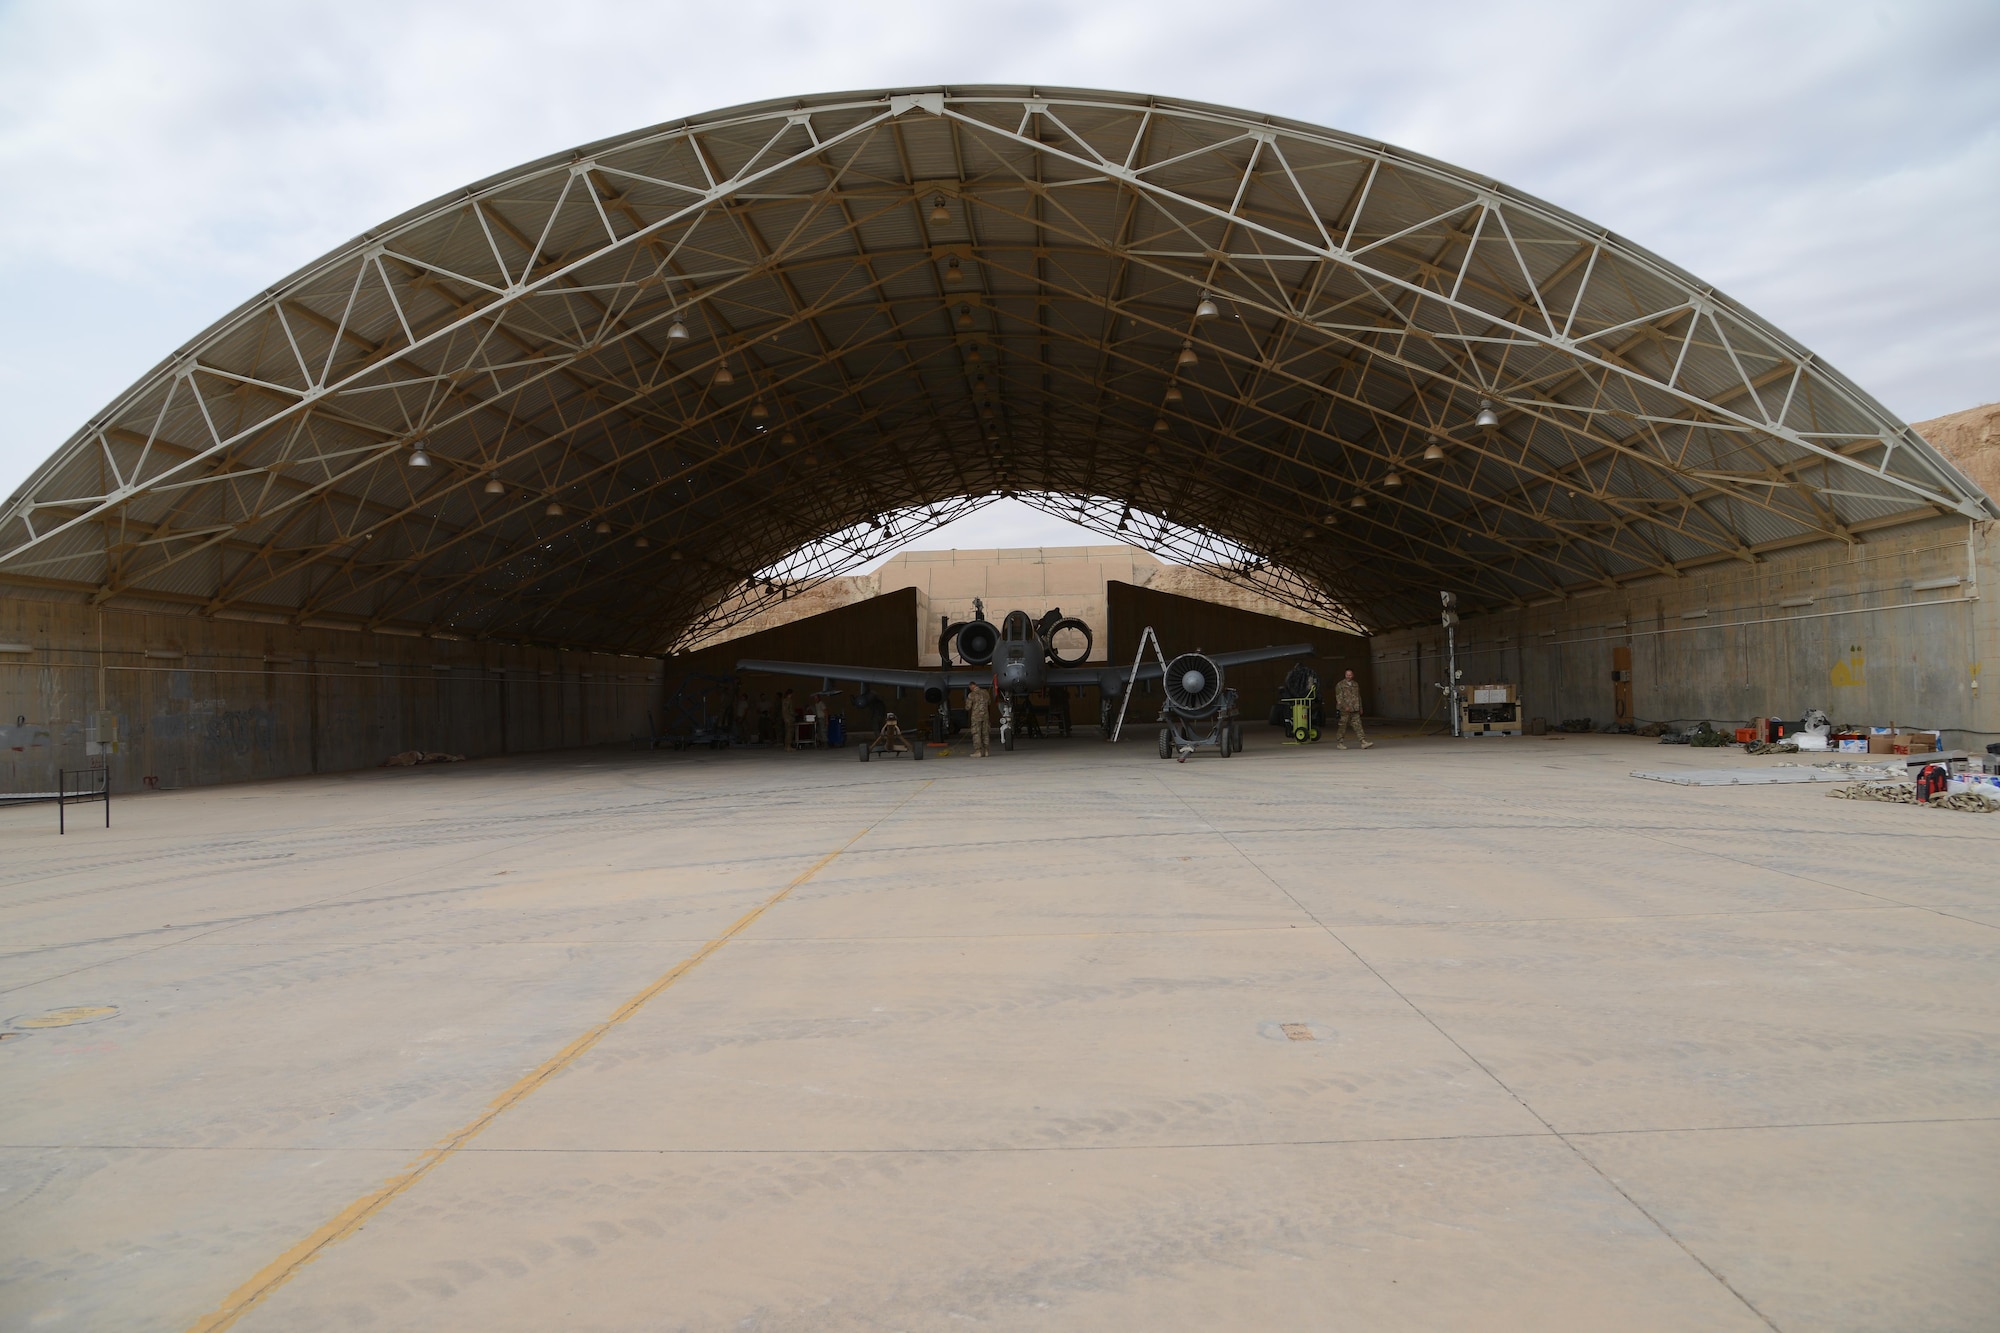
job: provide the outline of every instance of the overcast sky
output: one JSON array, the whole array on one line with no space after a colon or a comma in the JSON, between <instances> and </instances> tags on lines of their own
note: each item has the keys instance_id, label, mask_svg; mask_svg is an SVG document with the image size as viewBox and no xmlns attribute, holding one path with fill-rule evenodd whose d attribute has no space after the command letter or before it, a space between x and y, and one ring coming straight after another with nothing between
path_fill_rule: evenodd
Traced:
<instances>
[{"instance_id":1,"label":"overcast sky","mask_svg":"<svg viewBox=\"0 0 2000 1333\"><path fill-rule=\"evenodd\" d=\"M186 340L250 295L374 224L467 182L572 145L712 108L821 90L979 82L1093 86L1204 100L1301 119L1389 141L1510 183L1638 241L1748 304L1912 421L2000 398L2000 5L1994 2L1565 4L1120 0L974 5L771 0L623 3L600 0L284 4L279 0L0 0L0 471L8 492L97 409ZM1072 540L1054 521L995 506L948 535L962 546Z\"/></svg>"}]
</instances>

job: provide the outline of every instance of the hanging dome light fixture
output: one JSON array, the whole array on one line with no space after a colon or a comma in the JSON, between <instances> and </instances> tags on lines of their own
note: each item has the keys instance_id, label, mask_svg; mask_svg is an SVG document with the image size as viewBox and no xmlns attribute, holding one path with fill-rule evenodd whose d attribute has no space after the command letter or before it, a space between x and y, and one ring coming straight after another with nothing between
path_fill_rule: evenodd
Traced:
<instances>
[{"instance_id":1,"label":"hanging dome light fixture","mask_svg":"<svg viewBox=\"0 0 2000 1333\"><path fill-rule=\"evenodd\" d=\"M546 517L561 517L565 514L562 506L557 502L551 501L546 507L544 512Z\"/></svg>"},{"instance_id":2,"label":"hanging dome light fixture","mask_svg":"<svg viewBox=\"0 0 2000 1333\"><path fill-rule=\"evenodd\" d=\"M754 402L749 414L752 419L765 420L769 418L770 413L764 404L759 400Z\"/></svg>"},{"instance_id":3,"label":"hanging dome light fixture","mask_svg":"<svg viewBox=\"0 0 2000 1333\"><path fill-rule=\"evenodd\" d=\"M493 477L488 479L483 488L484 493L490 495L500 495L505 493L505 487L497 477Z\"/></svg>"},{"instance_id":4,"label":"hanging dome light fixture","mask_svg":"<svg viewBox=\"0 0 2000 1333\"><path fill-rule=\"evenodd\" d=\"M1392 470L1383 477L1382 485L1387 488L1398 488L1404 483L1398 472Z\"/></svg>"},{"instance_id":5,"label":"hanging dome light fixture","mask_svg":"<svg viewBox=\"0 0 2000 1333\"><path fill-rule=\"evenodd\" d=\"M1183 402L1184 396L1182 390L1175 384L1170 383L1165 392L1164 401L1169 404L1178 404Z\"/></svg>"},{"instance_id":6,"label":"hanging dome light fixture","mask_svg":"<svg viewBox=\"0 0 2000 1333\"><path fill-rule=\"evenodd\" d=\"M788 446L796 443L796 437L792 431L786 430L781 434L780 443Z\"/></svg>"},{"instance_id":7,"label":"hanging dome light fixture","mask_svg":"<svg viewBox=\"0 0 2000 1333\"><path fill-rule=\"evenodd\" d=\"M1184 340L1183 346L1176 358L1176 366L1183 369L1194 367L1199 363L1199 359L1192 346L1191 340Z\"/></svg>"},{"instance_id":8,"label":"hanging dome light fixture","mask_svg":"<svg viewBox=\"0 0 2000 1333\"><path fill-rule=\"evenodd\" d=\"M427 468L431 466L431 460L424 448L422 442L416 442L412 452L408 459L408 465L412 467Z\"/></svg>"},{"instance_id":9,"label":"hanging dome light fixture","mask_svg":"<svg viewBox=\"0 0 2000 1333\"><path fill-rule=\"evenodd\" d=\"M1446 456L1444 451L1435 435L1427 436L1427 446L1422 457L1428 462L1436 462L1444 460Z\"/></svg>"},{"instance_id":10,"label":"hanging dome light fixture","mask_svg":"<svg viewBox=\"0 0 2000 1333\"><path fill-rule=\"evenodd\" d=\"M957 327L962 330L970 330L974 325L974 318L969 304L961 304L956 320Z\"/></svg>"},{"instance_id":11,"label":"hanging dome light fixture","mask_svg":"<svg viewBox=\"0 0 2000 1333\"><path fill-rule=\"evenodd\" d=\"M1366 505L1366 500L1364 496L1357 494L1349 501L1349 508L1357 510L1365 509Z\"/></svg>"},{"instance_id":12,"label":"hanging dome light fixture","mask_svg":"<svg viewBox=\"0 0 2000 1333\"><path fill-rule=\"evenodd\" d=\"M1198 320L1210 320L1220 315L1220 309L1209 293L1204 292L1194 312L1194 317Z\"/></svg>"},{"instance_id":13,"label":"hanging dome light fixture","mask_svg":"<svg viewBox=\"0 0 2000 1333\"><path fill-rule=\"evenodd\" d=\"M665 337L670 341L686 341L689 337L688 329L681 319L675 318L670 324Z\"/></svg>"},{"instance_id":14,"label":"hanging dome light fixture","mask_svg":"<svg viewBox=\"0 0 2000 1333\"><path fill-rule=\"evenodd\" d=\"M594 532L599 535L605 535L610 533L611 529L611 525L606 521L600 520L594 527Z\"/></svg>"},{"instance_id":15,"label":"hanging dome light fixture","mask_svg":"<svg viewBox=\"0 0 2000 1333\"><path fill-rule=\"evenodd\" d=\"M646 549L650 547L650 539L642 535L637 537L634 544L637 549Z\"/></svg>"},{"instance_id":16,"label":"hanging dome light fixture","mask_svg":"<svg viewBox=\"0 0 2000 1333\"><path fill-rule=\"evenodd\" d=\"M1167 433L1170 429L1170 423L1163 417L1156 419L1153 428L1154 433L1161 434Z\"/></svg>"},{"instance_id":17,"label":"hanging dome light fixture","mask_svg":"<svg viewBox=\"0 0 2000 1333\"><path fill-rule=\"evenodd\" d=\"M934 225L942 225L950 223L950 214L942 195L934 196L934 201L929 216L930 222Z\"/></svg>"},{"instance_id":18,"label":"hanging dome light fixture","mask_svg":"<svg viewBox=\"0 0 2000 1333\"><path fill-rule=\"evenodd\" d=\"M734 383L734 377L727 364L725 359L718 366L714 373L712 382L717 385L727 385Z\"/></svg>"},{"instance_id":19,"label":"hanging dome light fixture","mask_svg":"<svg viewBox=\"0 0 2000 1333\"><path fill-rule=\"evenodd\" d=\"M947 283L954 284L960 283L963 279L964 274L958 257L952 257L948 263L945 278Z\"/></svg>"},{"instance_id":20,"label":"hanging dome light fixture","mask_svg":"<svg viewBox=\"0 0 2000 1333\"><path fill-rule=\"evenodd\" d=\"M1479 428L1489 430L1499 427L1500 421L1493 403L1486 399L1481 399L1479 412L1474 419L1474 425Z\"/></svg>"}]
</instances>

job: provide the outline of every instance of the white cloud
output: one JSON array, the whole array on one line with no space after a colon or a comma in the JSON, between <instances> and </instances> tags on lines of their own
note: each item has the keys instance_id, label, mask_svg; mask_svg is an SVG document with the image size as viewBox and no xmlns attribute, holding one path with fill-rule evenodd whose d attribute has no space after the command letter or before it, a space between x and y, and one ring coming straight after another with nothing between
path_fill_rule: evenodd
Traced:
<instances>
[{"instance_id":1,"label":"white cloud","mask_svg":"<svg viewBox=\"0 0 2000 1333\"><path fill-rule=\"evenodd\" d=\"M0 172L11 184L0 217L0 389L0 487L10 488L102 403L232 306L359 231L443 192L550 151L718 106L827 89L986 81L1128 88L1241 106L1368 134L1500 179L1605 225L1723 288L1813 348L1908 419L2000 398L2000 261L1986 237L2000 204L2000 89L1988 66L2000 39L2000 10L1989 4L1694 3L1670 7L1450 2L1396 5L1164 0L970 7L894 2L607 3L257 3L43 0L0 8Z\"/></svg>"}]
</instances>

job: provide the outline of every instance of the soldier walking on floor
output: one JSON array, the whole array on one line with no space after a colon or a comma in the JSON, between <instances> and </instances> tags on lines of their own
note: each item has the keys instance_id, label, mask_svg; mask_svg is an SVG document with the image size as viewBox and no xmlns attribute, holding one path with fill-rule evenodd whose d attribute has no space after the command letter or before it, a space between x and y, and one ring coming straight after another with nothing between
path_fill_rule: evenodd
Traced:
<instances>
[{"instance_id":1,"label":"soldier walking on floor","mask_svg":"<svg viewBox=\"0 0 2000 1333\"><path fill-rule=\"evenodd\" d=\"M1359 685L1352 669L1346 671L1343 679L1336 684L1334 693L1339 719L1339 727L1336 733L1337 747L1344 750L1347 731L1350 725L1363 750L1372 748L1372 742L1367 741L1362 725L1362 703Z\"/></svg>"},{"instance_id":2,"label":"soldier walking on floor","mask_svg":"<svg viewBox=\"0 0 2000 1333\"><path fill-rule=\"evenodd\" d=\"M990 757L988 703L991 695L974 680L966 686L967 713L972 735L971 757Z\"/></svg>"}]
</instances>

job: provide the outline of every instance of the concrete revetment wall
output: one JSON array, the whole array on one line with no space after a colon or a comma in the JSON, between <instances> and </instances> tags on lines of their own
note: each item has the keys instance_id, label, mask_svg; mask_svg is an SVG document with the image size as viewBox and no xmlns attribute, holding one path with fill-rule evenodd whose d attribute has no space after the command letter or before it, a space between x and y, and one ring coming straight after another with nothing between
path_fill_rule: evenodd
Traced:
<instances>
[{"instance_id":1,"label":"concrete revetment wall","mask_svg":"<svg viewBox=\"0 0 2000 1333\"><path fill-rule=\"evenodd\" d=\"M724 643L738 644L755 634L906 588L916 591L920 613L914 625L917 665L939 666L937 644L941 615L958 622L971 619L975 597L983 600L988 619L996 623L1016 608L1037 617L1053 607L1085 620L1096 631L1090 662L1104 661L1107 584L1114 581L1331 629L1337 627L1195 567L1166 564L1136 546L1106 545L988 549L907 550L888 559L872 573L828 579L690 646L696 653Z\"/></svg>"},{"instance_id":2,"label":"concrete revetment wall","mask_svg":"<svg viewBox=\"0 0 2000 1333\"><path fill-rule=\"evenodd\" d=\"M1950 519L1873 533L1854 546L1820 545L1766 559L1599 592L1512 612L1466 617L1457 629L1464 684L1517 683L1528 719L1590 717L1600 728L1614 717L1614 652L1629 650L1634 716L1639 721L1743 723L1759 714L1797 718L1809 707L1823 708L1837 724L1940 728L1949 744L1976 749L2000 737L2000 682L1984 674L1984 665L2000 660L2000 569L1996 569L1995 524ZM1445 673L1445 631L1436 626L1378 634L1371 642L1376 686L1383 711L1416 718L1435 710Z\"/></svg>"},{"instance_id":3,"label":"concrete revetment wall","mask_svg":"<svg viewBox=\"0 0 2000 1333\"><path fill-rule=\"evenodd\" d=\"M357 769L411 749L480 756L618 741L644 731L659 688L660 663L655 659L135 612L10 596L0 598L0 793L53 791L59 770L107 763L114 791L179 787Z\"/></svg>"},{"instance_id":4,"label":"concrete revetment wall","mask_svg":"<svg viewBox=\"0 0 2000 1333\"><path fill-rule=\"evenodd\" d=\"M1351 667L1366 684L1370 665L1366 639L1351 633L1112 580L1098 589L1097 658L1129 666L1144 626L1154 625L1168 654L1202 647L1213 651L1305 642L1315 645L1314 664L1328 684ZM740 659L786 660L918 669L938 666L935 652L922 662L911 640L911 625L926 625L927 600L918 587L906 586L891 593L784 624L722 644L671 658L666 665L668 689L688 674L728 675ZM1277 697L1278 686L1292 664L1288 661L1230 668L1227 682L1240 691L1248 719L1260 721ZM822 684L818 678L758 674L742 676L739 686L757 700L789 687L801 703ZM897 704L892 691L884 691L903 722L928 716L930 708L911 690ZM1093 688L1077 690L1071 716L1078 722L1095 723L1097 702ZM835 707L843 712L851 705L852 682L835 682L849 696Z\"/></svg>"}]
</instances>

